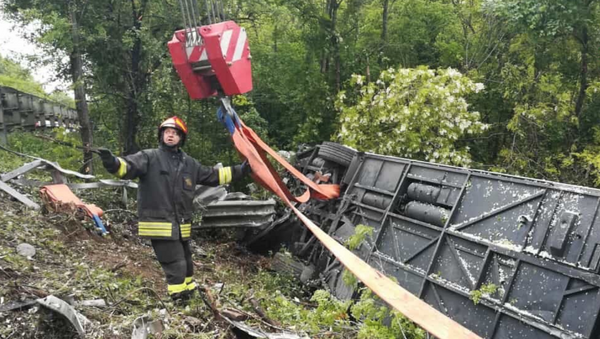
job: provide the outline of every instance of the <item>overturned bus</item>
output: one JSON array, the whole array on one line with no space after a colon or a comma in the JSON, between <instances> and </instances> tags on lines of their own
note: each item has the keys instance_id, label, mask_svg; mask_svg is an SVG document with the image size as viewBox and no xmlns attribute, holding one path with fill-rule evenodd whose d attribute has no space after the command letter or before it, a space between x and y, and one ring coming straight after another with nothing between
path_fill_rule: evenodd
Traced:
<instances>
[{"instance_id":1,"label":"overturned bus","mask_svg":"<svg viewBox=\"0 0 600 339\"><path fill-rule=\"evenodd\" d=\"M504 339L511 338L599 338L600 284L600 218L597 214L600 201L600 190L502 174L435 164L367 153L359 153L336 143L325 143L297 155L296 166L315 181L341 184L343 194L334 202L311 201L298 207L331 236L343 243L351 236L358 224L373 228L373 235L354 252L376 269L397 280L400 285L446 315L484 338ZM329 286L333 294L342 299L352 298L355 291L342 281L343 266L305 228L288 213L261 230L254 230L247 238L248 245L264 249L266 244L284 244L303 264L298 273L304 282L318 277Z\"/></svg>"}]
</instances>

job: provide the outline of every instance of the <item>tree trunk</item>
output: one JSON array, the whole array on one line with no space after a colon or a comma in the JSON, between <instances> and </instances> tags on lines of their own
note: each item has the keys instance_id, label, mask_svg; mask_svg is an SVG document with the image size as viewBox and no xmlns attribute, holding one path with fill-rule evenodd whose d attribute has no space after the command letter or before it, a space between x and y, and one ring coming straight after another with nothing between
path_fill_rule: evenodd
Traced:
<instances>
[{"instance_id":1,"label":"tree trunk","mask_svg":"<svg viewBox=\"0 0 600 339\"><path fill-rule=\"evenodd\" d=\"M337 21L337 12L342 0L338 4L338 0L328 0L327 11L330 21L329 29L330 41L330 47L333 52L333 63L335 70L334 78L335 84L335 88L337 94L341 90L341 61L338 35L336 31Z\"/></svg>"},{"instance_id":2,"label":"tree trunk","mask_svg":"<svg viewBox=\"0 0 600 339\"><path fill-rule=\"evenodd\" d=\"M86 94L85 85L83 77L83 65L81 53L80 38L75 4L71 3L70 8L70 18L72 30L73 49L70 54L70 62L72 79L74 86L74 95L76 103L76 109L81 127L80 132L81 137L84 147L93 147L93 136L89 116L88 105L86 99ZM92 163L93 153L88 150L83 150L83 158L84 162L80 172L87 174L92 174L93 170Z\"/></svg>"},{"instance_id":3,"label":"tree trunk","mask_svg":"<svg viewBox=\"0 0 600 339\"><path fill-rule=\"evenodd\" d=\"M333 39L332 43L333 43L334 54L335 70L335 81L336 89L335 93L338 94L341 89L341 65L340 46L339 39L335 30L337 22L337 6L334 13L333 11L332 25Z\"/></svg>"},{"instance_id":4,"label":"tree trunk","mask_svg":"<svg viewBox=\"0 0 600 339\"><path fill-rule=\"evenodd\" d=\"M387 31L389 10L389 0L383 0L383 5L382 3L383 8L382 17L382 21L381 42L381 49L379 54L383 56L383 49L387 43ZM380 59L381 62L381 56L379 59Z\"/></svg>"},{"instance_id":5,"label":"tree trunk","mask_svg":"<svg viewBox=\"0 0 600 339\"><path fill-rule=\"evenodd\" d=\"M366 80L367 84L371 82L370 65L370 60L368 54L366 56Z\"/></svg>"},{"instance_id":6,"label":"tree trunk","mask_svg":"<svg viewBox=\"0 0 600 339\"><path fill-rule=\"evenodd\" d=\"M576 117L580 118L584 102L585 102L587 88L589 87L588 80L588 56L589 52L588 48L589 38L587 25L582 27L581 46L581 55L580 78L580 87L578 97L576 103L575 109L575 113Z\"/></svg>"},{"instance_id":7,"label":"tree trunk","mask_svg":"<svg viewBox=\"0 0 600 339\"><path fill-rule=\"evenodd\" d=\"M124 154L132 154L138 152L140 149L136 141L139 120L138 103L138 95L145 80L145 76L140 72L140 64L142 60L142 45L141 38L136 35L134 43L130 52L131 61L130 68L130 74L128 78L127 108L126 113L124 135ZM135 30L139 32L141 28L141 16L145 8L147 1L142 1L139 12L135 5L135 1L131 0L132 20L132 25Z\"/></svg>"}]
</instances>

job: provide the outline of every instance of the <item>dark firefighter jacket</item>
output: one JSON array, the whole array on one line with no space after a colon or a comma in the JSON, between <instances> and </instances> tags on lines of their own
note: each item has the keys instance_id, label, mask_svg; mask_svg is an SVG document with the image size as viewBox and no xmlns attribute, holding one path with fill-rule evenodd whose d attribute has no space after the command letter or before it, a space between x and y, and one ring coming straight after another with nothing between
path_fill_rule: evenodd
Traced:
<instances>
[{"instance_id":1,"label":"dark firefighter jacket","mask_svg":"<svg viewBox=\"0 0 600 339\"><path fill-rule=\"evenodd\" d=\"M180 150L176 151L162 146L157 149L144 150L132 155L118 158L120 164L119 169L115 174L119 177L125 179L139 178L138 197L138 216L139 220L138 233L141 237L152 239L166 239L177 240L180 236L184 240L189 238L191 234L191 222L193 211L193 201L196 184L215 186L225 184L242 177L241 166L225 167L220 169L204 166Z\"/></svg>"}]
</instances>

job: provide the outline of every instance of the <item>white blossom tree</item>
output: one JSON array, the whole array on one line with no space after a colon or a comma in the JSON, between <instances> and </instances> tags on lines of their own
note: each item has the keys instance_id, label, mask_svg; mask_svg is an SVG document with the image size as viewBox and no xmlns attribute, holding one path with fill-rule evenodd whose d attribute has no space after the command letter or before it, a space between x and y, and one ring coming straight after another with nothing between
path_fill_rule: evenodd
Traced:
<instances>
[{"instance_id":1,"label":"white blossom tree","mask_svg":"<svg viewBox=\"0 0 600 339\"><path fill-rule=\"evenodd\" d=\"M469 106L465 99L465 95L483 90L483 84L474 82L452 68L433 70L423 66L414 69L389 69L382 72L376 83L365 83L365 76L353 75L351 82L357 87L358 95L350 103L345 93L341 92L336 103L337 108L340 112L340 127L336 137L343 143L359 150L442 163L464 166L470 163L469 147L459 147L456 142L465 135L478 134L488 127L480 121L480 113L468 110Z\"/></svg>"}]
</instances>

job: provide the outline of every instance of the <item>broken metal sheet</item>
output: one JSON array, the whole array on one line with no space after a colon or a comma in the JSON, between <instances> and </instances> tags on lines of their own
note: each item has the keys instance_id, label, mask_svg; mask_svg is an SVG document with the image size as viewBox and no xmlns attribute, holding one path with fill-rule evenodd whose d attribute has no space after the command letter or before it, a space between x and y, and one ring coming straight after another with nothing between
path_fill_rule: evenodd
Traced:
<instances>
[{"instance_id":1,"label":"broken metal sheet","mask_svg":"<svg viewBox=\"0 0 600 339\"><path fill-rule=\"evenodd\" d=\"M125 186L131 188L138 188L138 184L129 180L118 180L103 179L98 181L100 182L107 186L112 186L121 187Z\"/></svg>"},{"instance_id":2,"label":"broken metal sheet","mask_svg":"<svg viewBox=\"0 0 600 339\"><path fill-rule=\"evenodd\" d=\"M208 228L221 227L225 228L236 227L245 227L260 228L265 226L272 222L273 218L272 216L232 216L234 217L224 218L220 217L216 218L213 217L209 218L203 218L199 228Z\"/></svg>"},{"instance_id":3,"label":"broken metal sheet","mask_svg":"<svg viewBox=\"0 0 600 339\"><path fill-rule=\"evenodd\" d=\"M0 305L0 312L17 311L22 311L30 308L38 302L35 300L27 300L23 302L12 301L5 304Z\"/></svg>"},{"instance_id":4,"label":"broken metal sheet","mask_svg":"<svg viewBox=\"0 0 600 339\"><path fill-rule=\"evenodd\" d=\"M271 215L275 213L275 200L271 199L263 201L241 201L237 200L231 201L222 201L214 202L208 205L206 213L203 214L203 217L215 217L238 216L258 216Z\"/></svg>"},{"instance_id":5,"label":"broken metal sheet","mask_svg":"<svg viewBox=\"0 0 600 339\"><path fill-rule=\"evenodd\" d=\"M273 221L275 210L275 201L272 199L264 201L241 201L243 200L216 201L206 206L206 210L202 216L202 222L199 228L218 227L264 227Z\"/></svg>"},{"instance_id":6,"label":"broken metal sheet","mask_svg":"<svg viewBox=\"0 0 600 339\"><path fill-rule=\"evenodd\" d=\"M287 274L295 277L299 279L307 267L304 263L292 256L284 253L279 252L272 258L270 268L275 271L281 273Z\"/></svg>"},{"instance_id":7,"label":"broken metal sheet","mask_svg":"<svg viewBox=\"0 0 600 339\"><path fill-rule=\"evenodd\" d=\"M31 163L27 164L23 166L2 176L2 181L10 180L8 179L4 180L4 176L8 178L9 173L12 177L16 173L18 173L17 176L28 172L40 166L45 165L54 169L61 173L69 175L75 176L82 179L94 179L96 176L82 174L78 172L70 170L64 169L57 163L52 162L42 158L34 157L30 157L36 160Z\"/></svg>"},{"instance_id":8,"label":"broken metal sheet","mask_svg":"<svg viewBox=\"0 0 600 339\"><path fill-rule=\"evenodd\" d=\"M64 169L57 163L52 162L41 158L22 154L3 148L8 151L14 153L34 159L36 159L32 162L24 165L19 168L7 173L0 176L0 181L6 181L15 178L32 170L45 164L47 168L50 167L63 174L71 175L83 179L93 179L96 177L92 175L86 175L75 171Z\"/></svg>"},{"instance_id":9,"label":"broken metal sheet","mask_svg":"<svg viewBox=\"0 0 600 339\"><path fill-rule=\"evenodd\" d=\"M334 231L333 236L335 239L343 243L344 243L349 240L351 236L352 236L356 233L355 228L355 226L348 217L344 216L341 217L342 225Z\"/></svg>"},{"instance_id":10,"label":"broken metal sheet","mask_svg":"<svg viewBox=\"0 0 600 339\"><path fill-rule=\"evenodd\" d=\"M246 242L249 246L258 240L259 240L271 232L277 226L282 224L290 218L291 214L291 210L287 209L284 215L280 218L274 221L264 229L257 234L251 238Z\"/></svg>"},{"instance_id":11,"label":"broken metal sheet","mask_svg":"<svg viewBox=\"0 0 600 339\"><path fill-rule=\"evenodd\" d=\"M194 203L195 206L199 205L201 206L205 206L216 200L222 200L227 194L227 190L223 186L213 187L206 186L200 185L196 190L195 194Z\"/></svg>"},{"instance_id":12,"label":"broken metal sheet","mask_svg":"<svg viewBox=\"0 0 600 339\"><path fill-rule=\"evenodd\" d=\"M90 183L86 183L66 184L72 189L86 189L106 187L106 186L111 187L119 187L138 188L137 183L127 180L100 180L97 182Z\"/></svg>"},{"instance_id":13,"label":"broken metal sheet","mask_svg":"<svg viewBox=\"0 0 600 339\"><path fill-rule=\"evenodd\" d=\"M345 283L343 279L343 266L336 260L327 271L323 273L324 278L330 290L335 297L341 300L349 300L353 297L355 290L354 286L350 286Z\"/></svg>"},{"instance_id":14,"label":"broken metal sheet","mask_svg":"<svg viewBox=\"0 0 600 339\"><path fill-rule=\"evenodd\" d=\"M247 334L256 338L277 339L309 339L308 335L299 335L294 333L286 332L278 333L274 333L266 332L256 328L251 327L243 323L244 322L233 321L225 317L222 318L224 319L236 328L246 333Z\"/></svg>"},{"instance_id":15,"label":"broken metal sheet","mask_svg":"<svg viewBox=\"0 0 600 339\"><path fill-rule=\"evenodd\" d=\"M233 193L229 193L222 199L219 200L246 200L251 199L251 197L241 192L231 192Z\"/></svg>"},{"instance_id":16,"label":"broken metal sheet","mask_svg":"<svg viewBox=\"0 0 600 339\"><path fill-rule=\"evenodd\" d=\"M133 325L134 329L133 330L131 339L146 339L149 335L154 334L160 334L164 329L163 325L161 320L157 320L153 321L147 316L141 316L134 320Z\"/></svg>"},{"instance_id":17,"label":"broken metal sheet","mask_svg":"<svg viewBox=\"0 0 600 339\"><path fill-rule=\"evenodd\" d=\"M44 161L40 160L35 160L22 166L14 170L7 173L3 174L0 176L0 180L6 182L30 171L42 165Z\"/></svg>"},{"instance_id":18,"label":"broken metal sheet","mask_svg":"<svg viewBox=\"0 0 600 339\"><path fill-rule=\"evenodd\" d=\"M85 337L86 333L86 327L92 323L88 319L77 311L71 306L66 302L54 296L50 295L49 297L37 299L36 301L41 305L64 316L73 326L81 337Z\"/></svg>"},{"instance_id":19,"label":"broken metal sheet","mask_svg":"<svg viewBox=\"0 0 600 339\"><path fill-rule=\"evenodd\" d=\"M125 187L137 189L139 184L128 180L104 180L104 179L97 182L89 183L68 183L66 184L69 188L74 189L87 189L107 187ZM41 181L24 178L17 178L10 182L22 186L40 187L47 185L52 185L52 182L41 182Z\"/></svg>"},{"instance_id":20,"label":"broken metal sheet","mask_svg":"<svg viewBox=\"0 0 600 339\"><path fill-rule=\"evenodd\" d=\"M24 195L15 190L11 187L2 181L0 181L0 189L4 191L24 204L28 207L32 208L36 210L40 209L40 206L36 203L31 200Z\"/></svg>"},{"instance_id":21,"label":"broken metal sheet","mask_svg":"<svg viewBox=\"0 0 600 339\"><path fill-rule=\"evenodd\" d=\"M48 161L44 159L39 159L42 160L44 164L55 169L64 174L71 175L75 176L82 179L94 179L95 177L96 176L82 174L78 172L70 170L63 169L61 166L56 163Z\"/></svg>"}]
</instances>

